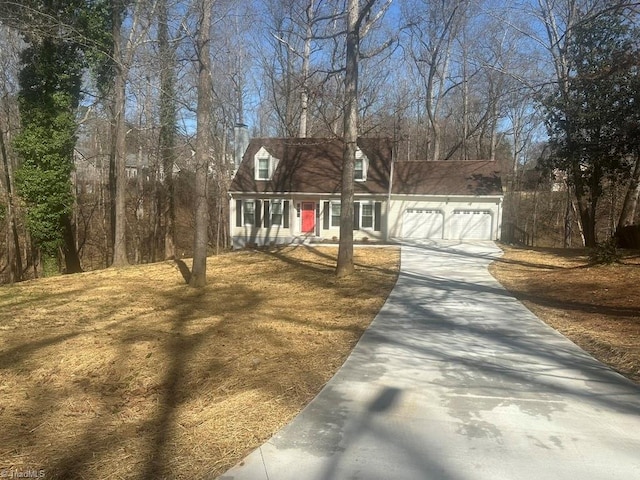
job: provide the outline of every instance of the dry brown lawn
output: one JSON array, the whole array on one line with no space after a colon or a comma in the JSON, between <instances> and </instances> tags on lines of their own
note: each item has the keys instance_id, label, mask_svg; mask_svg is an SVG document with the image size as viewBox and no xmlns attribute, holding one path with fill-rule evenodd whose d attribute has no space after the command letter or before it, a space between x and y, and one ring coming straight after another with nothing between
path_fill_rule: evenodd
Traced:
<instances>
[{"instance_id":1,"label":"dry brown lawn","mask_svg":"<svg viewBox=\"0 0 640 480\"><path fill-rule=\"evenodd\" d=\"M626 254L620 263L608 265L591 265L585 250L549 249L528 249L503 246L504 256L490 267L490 272L537 316L595 357L635 382L640 384L640 255L636 252Z\"/></svg>"},{"instance_id":2,"label":"dry brown lawn","mask_svg":"<svg viewBox=\"0 0 640 480\"><path fill-rule=\"evenodd\" d=\"M335 373L383 303L396 280L399 261L397 248L356 249L357 274L338 281L333 274L337 249L297 247L265 251L242 251L208 259L209 285L199 292L186 286L175 264L170 262L32 281L0 288L0 424L3 430L0 445L0 474L43 469L48 479L100 478L149 479L214 478L247 454L295 416ZM640 382L640 255L627 255L621 264L591 267L583 250L504 248L506 254L491 266L492 274L542 319L595 356L636 382Z\"/></svg>"},{"instance_id":3,"label":"dry brown lawn","mask_svg":"<svg viewBox=\"0 0 640 480\"><path fill-rule=\"evenodd\" d=\"M315 395L339 367L384 302L396 279L399 261L398 249L386 248L356 249L357 274L338 282L333 274L337 249L296 247L269 251L241 251L208 259L208 286L198 292L185 285L175 265L170 262L45 279L0 288L0 471L44 470L46 478L181 479L210 478L220 474L284 425Z\"/></svg>"}]
</instances>

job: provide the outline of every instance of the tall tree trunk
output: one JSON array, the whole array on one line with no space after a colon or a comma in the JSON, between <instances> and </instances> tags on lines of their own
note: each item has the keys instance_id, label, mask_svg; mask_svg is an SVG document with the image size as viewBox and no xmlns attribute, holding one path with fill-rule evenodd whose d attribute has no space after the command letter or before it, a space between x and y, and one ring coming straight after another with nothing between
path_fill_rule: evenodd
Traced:
<instances>
[{"instance_id":1,"label":"tall tree trunk","mask_svg":"<svg viewBox=\"0 0 640 480\"><path fill-rule=\"evenodd\" d=\"M441 129L439 121L433 121L431 130L432 134L431 149L431 160L436 161L440 160Z\"/></svg>"},{"instance_id":2,"label":"tall tree trunk","mask_svg":"<svg viewBox=\"0 0 640 480\"><path fill-rule=\"evenodd\" d=\"M595 202L591 199L587 199L581 196L576 195L576 201L583 239L584 246L590 248L595 247L597 242L596 233L596 212L597 202Z\"/></svg>"},{"instance_id":3,"label":"tall tree trunk","mask_svg":"<svg viewBox=\"0 0 640 480\"><path fill-rule=\"evenodd\" d=\"M569 185L566 185L567 191L566 205L564 217L564 226L563 247L567 248L571 247L572 243L572 227L573 219L572 217L573 207L571 189Z\"/></svg>"},{"instance_id":4,"label":"tall tree trunk","mask_svg":"<svg viewBox=\"0 0 640 480\"><path fill-rule=\"evenodd\" d=\"M198 62L198 89L196 146L195 161L196 165L195 188L195 222L194 251L192 271L189 284L193 287L202 287L206 285L206 265L208 241L208 200L207 189L208 161L210 150L212 96L210 46L211 37L210 35L213 0L201 0L200 22L196 38Z\"/></svg>"},{"instance_id":5,"label":"tall tree trunk","mask_svg":"<svg viewBox=\"0 0 640 480\"><path fill-rule=\"evenodd\" d=\"M309 78L311 47L311 42L313 34L312 28L313 16L313 10L314 0L309 0L306 11L306 29L304 43L302 70L301 104L301 110L299 126L299 136L303 138L307 136L308 105L309 101Z\"/></svg>"},{"instance_id":6,"label":"tall tree trunk","mask_svg":"<svg viewBox=\"0 0 640 480\"><path fill-rule=\"evenodd\" d=\"M81 265L76 245L75 227L67 214L63 219L63 233L64 243L62 249L64 255L65 267L65 273L69 274L82 272Z\"/></svg>"},{"instance_id":7,"label":"tall tree trunk","mask_svg":"<svg viewBox=\"0 0 640 480\"><path fill-rule=\"evenodd\" d=\"M7 234L7 249L9 273L9 280L11 283L21 281L23 272L22 261L18 231L17 232L16 211L13 202L14 190L12 176L12 170L5 143L4 135L4 131L0 126L0 153L3 161L5 184L5 190L7 193L7 219L9 224L9 228Z\"/></svg>"},{"instance_id":8,"label":"tall tree trunk","mask_svg":"<svg viewBox=\"0 0 640 480\"><path fill-rule=\"evenodd\" d=\"M469 89L467 49L466 30L463 31L462 54L462 106L463 110L462 115L462 160L469 160L469 136L470 138L469 130L470 122L469 115L470 117L469 106Z\"/></svg>"},{"instance_id":9,"label":"tall tree trunk","mask_svg":"<svg viewBox=\"0 0 640 480\"><path fill-rule=\"evenodd\" d=\"M175 207L173 173L175 145L176 118L174 70L175 66L175 54L169 42L167 0L160 0L158 7L158 37L160 53L160 61L162 65L160 76L160 154L162 161L163 178L162 187L158 189L158 208L164 228L164 258L170 258L175 257Z\"/></svg>"},{"instance_id":10,"label":"tall tree trunk","mask_svg":"<svg viewBox=\"0 0 640 480\"><path fill-rule=\"evenodd\" d=\"M345 96L344 119L344 143L342 175L340 236L336 275L342 277L352 274L354 270L353 257L354 185L355 156L357 147L358 81L359 35L358 27L359 11L359 0L349 0L348 7L348 17L346 49Z\"/></svg>"},{"instance_id":11,"label":"tall tree trunk","mask_svg":"<svg viewBox=\"0 0 640 480\"><path fill-rule=\"evenodd\" d=\"M126 98L126 70L121 41L121 31L122 21L119 7L113 7L114 68L115 69L114 78L113 120L113 138L115 173L114 232L113 266L121 266L128 265L126 238L126 188L127 184L126 171L126 127L125 120Z\"/></svg>"}]
</instances>

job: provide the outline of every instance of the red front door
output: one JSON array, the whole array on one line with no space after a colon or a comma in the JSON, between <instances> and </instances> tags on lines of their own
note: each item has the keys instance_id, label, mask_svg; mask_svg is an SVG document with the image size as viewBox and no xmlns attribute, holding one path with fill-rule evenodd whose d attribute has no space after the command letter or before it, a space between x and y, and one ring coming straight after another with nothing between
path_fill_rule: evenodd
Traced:
<instances>
[{"instance_id":1,"label":"red front door","mask_svg":"<svg viewBox=\"0 0 640 480\"><path fill-rule=\"evenodd\" d=\"M315 230L315 204L310 202L302 202L302 233L309 233L313 234Z\"/></svg>"}]
</instances>

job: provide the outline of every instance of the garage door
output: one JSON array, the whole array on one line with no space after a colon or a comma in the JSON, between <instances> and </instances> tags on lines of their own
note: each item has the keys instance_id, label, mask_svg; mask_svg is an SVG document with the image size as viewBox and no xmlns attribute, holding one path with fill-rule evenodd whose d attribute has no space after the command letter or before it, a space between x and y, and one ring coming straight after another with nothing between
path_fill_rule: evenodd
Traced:
<instances>
[{"instance_id":1,"label":"garage door","mask_svg":"<svg viewBox=\"0 0 640 480\"><path fill-rule=\"evenodd\" d=\"M438 210L418 209L406 209L403 214L403 221L402 234L403 238L412 239L443 239L443 234L444 216L442 212Z\"/></svg>"},{"instance_id":2,"label":"garage door","mask_svg":"<svg viewBox=\"0 0 640 480\"><path fill-rule=\"evenodd\" d=\"M453 214L451 228L451 239L467 239L492 240L492 216L490 211L468 210L456 210Z\"/></svg>"}]
</instances>

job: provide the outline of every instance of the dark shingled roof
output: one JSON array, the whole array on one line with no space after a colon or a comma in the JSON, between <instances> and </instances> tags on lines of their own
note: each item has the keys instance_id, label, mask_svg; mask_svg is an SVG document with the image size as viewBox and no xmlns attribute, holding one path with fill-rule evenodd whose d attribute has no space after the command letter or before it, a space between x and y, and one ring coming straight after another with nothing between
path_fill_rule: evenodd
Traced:
<instances>
[{"instance_id":1,"label":"dark shingled roof","mask_svg":"<svg viewBox=\"0 0 640 480\"><path fill-rule=\"evenodd\" d=\"M340 139L312 138L254 138L250 143L230 187L230 192L259 193L297 193L338 194L341 189L341 174L343 143ZM424 161L406 162L394 163L393 194L444 195L488 195L503 194L496 161L446 161L430 162ZM388 194L390 170L392 155L392 143L389 139L373 138L360 138L357 144L370 161L365 182L354 182L355 194ZM280 162L270 181L255 180L254 156L263 147Z\"/></svg>"},{"instance_id":2,"label":"dark shingled roof","mask_svg":"<svg viewBox=\"0 0 640 480\"><path fill-rule=\"evenodd\" d=\"M314 138L257 138L251 140L238 171L230 187L230 191L269 193L301 192L310 193L339 193L341 189L341 181L343 142L338 139ZM387 193L391 155L391 142L385 139L363 139L358 139L358 145L369 160L369 166L366 182L355 182L355 193ZM272 155L280 161L272 179L268 181L255 180L254 164L253 159L262 146Z\"/></svg>"},{"instance_id":3,"label":"dark shingled roof","mask_svg":"<svg viewBox=\"0 0 640 480\"><path fill-rule=\"evenodd\" d=\"M408 161L394 163L393 194L463 195L502 195L501 179L497 166L497 162L489 161Z\"/></svg>"}]
</instances>

